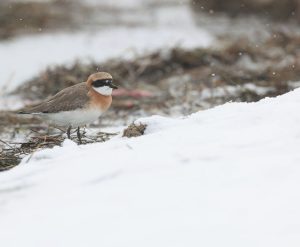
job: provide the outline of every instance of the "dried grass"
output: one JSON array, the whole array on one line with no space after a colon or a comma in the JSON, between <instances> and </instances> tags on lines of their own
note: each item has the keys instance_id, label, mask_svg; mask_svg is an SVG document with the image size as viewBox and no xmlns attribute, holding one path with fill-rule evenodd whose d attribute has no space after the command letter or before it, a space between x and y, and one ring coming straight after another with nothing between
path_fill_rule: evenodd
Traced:
<instances>
[{"instance_id":1,"label":"dried grass","mask_svg":"<svg viewBox=\"0 0 300 247\"><path fill-rule=\"evenodd\" d=\"M246 1L234 0L190 0L190 3L193 10L197 12L211 13L220 12L224 12L233 17L244 15L260 15L264 17L269 17L276 21L281 20L293 19L300 20L299 9L300 4L299 0L284 0L280 1L276 0L250 0Z\"/></svg>"},{"instance_id":2,"label":"dried grass","mask_svg":"<svg viewBox=\"0 0 300 247\"><path fill-rule=\"evenodd\" d=\"M222 46L213 48L202 48L190 50L175 48L168 51L160 51L130 60L114 59L101 64L93 62L87 65L78 62L71 66L60 66L48 69L16 90L26 99L37 100L42 100L66 87L85 80L89 74L99 70L110 72L113 76L116 84L128 90L139 90L147 93L131 94L122 93L114 96L113 106L106 114L98 126L120 123L132 122L132 118L153 114L161 114L172 115L175 110L181 114L186 114L217 105L229 101L256 101L268 96L276 96L292 89L291 82L300 81L300 35L284 30L274 30L268 39L255 42L245 37L235 39L226 36L221 39ZM5 145L1 152L0 165L10 167L18 163L23 155L31 153L38 149L60 145L64 138L61 134L57 136L47 133L43 135L37 135L25 142L16 144L12 147ZM21 119L14 114L0 111L0 134L18 131L24 131L28 134L33 130L39 131L44 129L38 119ZM124 136L138 136L143 134L146 126L138 126L132 125L124 132ZM111 135L99 135L83 138L83 143L91 143L108 140ZM218 89L223 88L225 93L228 86L238 87L242 88L233 94L229 92L222 95L214 95ZM242 86L249 84L271 89L260 92ZM211 97L205 98L199 97L204 90L211 91Z\"/></svg>"},{"instance_id":3,"label":"dried grass","mask_svg":"<svg viewBox=\"0 0 300 247\"><path fill-rule=\"evenodd\" d=\"M28 34L65 29L74 29L80 27L80 18L77 17L81 15L86 15L92 11L83 6L78 2L74 1L56 0L57 1L43 2L28 1L24 2L12 2L0 1L0 39L7 39L22 34Z\"/></svg>"},{"instance_id":4,"label":"dried grass","mask_svg":"<svg viewBox=\"0 0 300 247\"><path fill-rule=\"evenodd\" d=\"M143 135L145 131L147 126L144 124L140 124L142 123L138 124L133 123L129 125L123 132L123 137L129 137L127 138L136 137Z\"/></svg>"},{"instance_id":5,"label":"dried grass","mask_svg":"<svg viewBox=\"0 0 300 247\"><path fill-rule=\"evenodd\" d=\"M60 66L47 70L18 88L15 92L21 92L24 97L35 100L44 98L54 94L64 88L86 80L89 74L96 71L109 71L113 76L116 84L124 88L131 90L138 88L148 90L160 97L154 97L150 103L148 98L141 98L137 107L143 110L143 99L154 106L166 102L166 98L172 100L172 85L168 80L176 77L180 79L185 76L189 78L187 82L189 91L194 90L200 91L206 88L212 88L229 85L242 85L248 83L253 83L259 86L274 87L273 92L266 95L248 95L249 101L255 101L266 96L272 96L284 93L290 90L288 82L300 80L300 68L299 64L300 48L300 35L280 30L275 30L268 39L261 42L254 42L245 37L233 40L230 36L221 38L223 46L218 48L202 48L190 50L175 48L168 51L160 51L131 60L112 59L104 63L91 62L88 66L77 62L72 67ZM120 98L115 97L116 108L123 105L118 102ZM232 99L237 100L246 98L242 95Z\"/></svg>"},{"instance_id":6,"label":"dried grass","mask_svg":"<svg viewBox=\"0 0 300 247\"><path fill-rule=\"evenodd\" d=\"M31 159L33 154L37 151L46 148L51 148L55 146L61 146L66 138L63 134L49 135L43 135L35 133L39 135L31 136L28 141L20 142L9 143L0 139L0 143L2 144L2 148L0 150L0 171L4 171L12 168L19 164L22 159L27 155L29 155L27 160L24 162L29 162ZM108 140L114 136L119 133L111 133L99 132L95 135L89 136L83 133L82 138L82 143L79 143L77 139L73 136L70 138L79 145L83 145L85 144L103 142Z\"/></svg>"}]
</instances>

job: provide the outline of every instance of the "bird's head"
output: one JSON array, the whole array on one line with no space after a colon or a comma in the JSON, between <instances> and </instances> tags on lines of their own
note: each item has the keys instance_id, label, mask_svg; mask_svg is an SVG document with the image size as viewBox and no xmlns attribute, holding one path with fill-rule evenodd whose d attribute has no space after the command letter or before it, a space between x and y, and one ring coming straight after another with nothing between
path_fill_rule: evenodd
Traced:
<instances>
[{"instance_id":1,"label":"bird's head","mask_svg":"<svg viewBox=\"0 0 300 247\"><path fill-rule=\"evenodd\" d=\"M112 77L109 73L105 72L100 72L90 75L87 81L88 86L92 87L94 90L100 94L107 96L111 95L113 89L117 89L118 87L111 82L113 82L113 78Z\"/></svg>"}]
</instances>

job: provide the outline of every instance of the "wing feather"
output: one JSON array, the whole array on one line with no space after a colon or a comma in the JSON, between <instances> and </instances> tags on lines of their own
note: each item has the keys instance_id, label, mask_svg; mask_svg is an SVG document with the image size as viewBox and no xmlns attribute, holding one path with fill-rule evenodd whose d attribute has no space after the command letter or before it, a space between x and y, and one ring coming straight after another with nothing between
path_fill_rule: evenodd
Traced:
<instances>
[{"instance_id":1,"label":"wing feather","mask_svg":"<svg viewBox=\"0 0 300 247\"><path fill-rule=\"evenodd\" d=\"M19 113L29 114L48 113L55 113L65 111L70 111L82 108L86 106L89 100L88 93L89 90L85 82L69 87L64 89L56 94L45 101L31 108L25 110Z\"/></svg>"}]
</instances>

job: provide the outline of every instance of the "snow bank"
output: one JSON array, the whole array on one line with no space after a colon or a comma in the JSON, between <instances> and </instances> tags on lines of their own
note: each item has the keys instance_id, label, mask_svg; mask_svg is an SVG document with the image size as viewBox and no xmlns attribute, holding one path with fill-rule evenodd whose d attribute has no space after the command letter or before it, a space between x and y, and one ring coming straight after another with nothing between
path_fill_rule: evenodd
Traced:
<instances>
[{"instance_id":1,"label":"snow bank","mask_svg":"<svg viewBox=\"0 0 300 247\"><path fill-rule=\"evenodd\" d=\"M0 175L0 218L1 246L131 246L239 246L300 246L300 198L298 191L300 184L300 113L300 88L288 94L272 99L266 99L256 103L230 103L186 117L175 119L154 116L138 120L149 125L145 136L130 139L117 137L105 143L79 146L70 141L66 141L63 146L35 153L27 164L28 157L24 158L22 165Z\"/></svg>"}]
</instances>

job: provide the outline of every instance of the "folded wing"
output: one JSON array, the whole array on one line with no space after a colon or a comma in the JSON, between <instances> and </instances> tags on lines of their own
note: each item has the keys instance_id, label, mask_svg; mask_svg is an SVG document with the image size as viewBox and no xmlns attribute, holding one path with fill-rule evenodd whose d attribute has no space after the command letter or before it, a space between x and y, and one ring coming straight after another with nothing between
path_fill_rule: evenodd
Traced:
<instances>
[{"instance_id":1,"label":"folded wing","mask_svg":"<svg viewBox=\"0 0 300 247\"><path fill-rule=\"evenodd\" d=\"M70 111L83 108L87 105L89 100L88 93L89 90L85 82L83 82L70 87L66 88L55 95L51 97L45 101L33 107L25 109L18 113L25 114L33 114L52 113L56 113L64 111Z\"/></svg>"}]
</instances>

